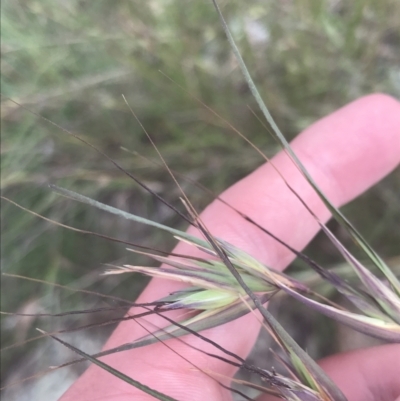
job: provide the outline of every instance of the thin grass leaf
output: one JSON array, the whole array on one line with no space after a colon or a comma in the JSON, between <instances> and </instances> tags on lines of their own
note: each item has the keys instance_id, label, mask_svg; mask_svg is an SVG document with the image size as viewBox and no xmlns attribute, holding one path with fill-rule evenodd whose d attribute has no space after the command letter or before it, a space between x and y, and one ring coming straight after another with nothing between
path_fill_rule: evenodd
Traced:
<instances>
[{"instance_id":1,"label":"thin grass leaf","mask_svg":"<svg viewBox=\"0 0 400 401\"><path fill-rule=\"evenodd\" d=\"M400 324L400 297L396 294L388 287L377 278L354 257L333 235L328 228L324 227L324 231L339 250L343 256L354 269L365 286L368 290L370 294L391 319Z\"/></svg>"},{"instance_id":2,"label":"thin grass leaf","mask_svg":"<svg viewBox=\"0 0 400 401\"><path fill-rule=\"evenodd\" d=\"M373 263L380 269L387 279L398 296L400 296L400 282L386 264L348 220L329 200L313 179L290 146L286 139L275 122L264 102L259 92L254 83L227 24L219 7L216 0L211 0L217 12L231 48L237 60L243 75L255 99L263 114L273 130L275 136L303 175L317 193L321 199L337 221L344 227Z\"/></svg>"},{"instance_id":3,"label":"thin grass leaf","mask_svg":"<svg viewBox=\"0 0 400 401\"><path fill-rule=\"evenodd\" d=\"M80 292L86 294L91 295L124 303L128 306L133 306L134 302L122 298L93 291L84 289L80 289L43 280L26 276L14 274L6 273L2 273L2 276L20 279L47 285L69 291L74 292Z\"/></svg>"},{"instance_id":4,"label":"thin grass leaf","mask_svg":"<svg viewBox=\"0 0 400 401\"><path fill-rule=\"evenodd\" d=\"M68 229L68 230L77 232L82 234L94 236L105 239L111 241L128 245L144 250L151 251L170 256L176 256L178 257L193 258L188 255L182 255L164 251L153 247L149 247L139 244L112 237L99 233L80 229L67 225L46 217L24 207L10 199L1 195L0 198L10 203L24 211L39 218L57 226ZM128 249L128 250L147 255L152 255L145 252L141 252L136 249Z\"/></svg>"},{"instance_id":5,"label":"thin grass leaf","mask_svg":"<svg viewBox=\"0 0 400 401\"><path fill-rule=\"evenodd\" d=\"M133 221L155 227L186 239L199 245L200 246L207 247L207 243L204 241L194 236L182 231L174 229L156 222L147 219L124 211L102 203L72 191L59 187L55 185L50 185L50 188L56 192L68 198L84 203L102 210L119 216L125 219Z\"/></svg>"},{"instance_id":6,"label":"thin grass leaf","mask_svg":"<svg viewBox=\"0 0 400 401\"><path fill-rule=\"evenodd\" d=\"M310 264L310 265L327 284L331 284L335 289L343 295L361 311L368 316L383 320L389 322L393 322L393 321L384 310L382 310L374 297L370 295L367 291L356 288L354 285L350 285L347 281L343 279L335 272L319 267L318 265ZM352 267L350 265L346 265L348 269ZM350 270L355 274L354 269Z\"/></svg>"},{"instance_id":7,"label":"thin grass leaf","mask_svg":"<svg viewBox=\"0 0 400 401\"><path fill-rule=\"evenodd\" d=\"M307 269L302 269L302 270L294 272L290 275L298 281L303 283L314 290L318 289L319 294L323 293L325 297L337 289L332 287L332 283L318 272ZM352 289L355 282L358 278L358 274L354 270L352 266L346 262L344 262L323 270L322 271L335 276L345 283ZM400 258L397 256L387 260L387 263L390 267L396 276L400 278L400 266L399 262ZM370 261L361 262L376 275L378 272L376 266L371 264Z\"/></svg>"},{"instance_id":8,"label":"thin grass leaf","mask_svg":"<svg viewBox=\"0 0 400 401\"><path fill-rule=\"evenodd\" d=\"M307 297L291 289L282 287L284 290L294 298L300 301L306 305L329 317L354 329L367 335L393 343L400 343L400 325L394 322L390 322L375 318L347 311L340 310L329 305L322 304Z\"/></svg>"},{"instance_id":9,"label":"thin grass leaf","mask_svg":"<svg viewBox=\"0 0 400 401\"><path fill-rule=\"evenodd\" d=\"M86 353L56 337L52 335L48 335L58 342L73 351L87 360L98 366L102 369L108 372L114 376L120 379L134 387L152 396L161 401L178 401L177 399L173 398L155 390L133 379L119 371L93 357ZM36 329L43 334L47 334L44 330Z\"/></svg>"},{"instance_id":10,"label":"thin grass leaf","mask_svg":"<svg viewBox=\"0 0 400 401\"><path fill-rule=\"evenodd\" d=\"M212 262L205 259L200 258L196 257L196 258L186 255L181 255L178 257L173 258L171 257L162 256L150 253L127 248L128 251L133 252L137 254L146 256L157 261L161 263L168 264L179 269L187 270L193 270L191 269L197 270L198 266L202 266L204 269L208 269L215 268L212 264Z\"/></svg>"}]
</instances>

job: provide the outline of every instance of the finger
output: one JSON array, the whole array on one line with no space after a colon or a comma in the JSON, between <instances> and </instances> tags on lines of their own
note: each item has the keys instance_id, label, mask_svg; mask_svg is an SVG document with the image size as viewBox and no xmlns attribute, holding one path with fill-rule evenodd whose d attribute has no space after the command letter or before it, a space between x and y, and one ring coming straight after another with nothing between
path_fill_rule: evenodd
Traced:
<instances>
[{"instance_id":1,"label":"finger","mask_svg":"<svg viewBox=\"0 0 400 401\"><path fill-rule=\"evenodd\" d=\"M368 349L364 349L336 355L323 359L320 363L321 366L341 389L349 401L396 401L400 395L400 344L392 344ZM265 396L259 398L259 401L277 401L278 398Z\"/></svg>"},{"instance_id":2,"label":"finger","mask_svg":"<svg viewBox=\"0 0 400 401\"><path fill-rule=\"evenodd\" d=\"M400 396L400 344L393 344L363 350L359 350L329 357L321 361L321 365L344 392L350 401L393 401Z\"/></svg>"},{"instance_id":3,"label":"finger","mask_svg":"<svg viewBox=\"0 0 400 401\"><path fill-rule=\"evenodd\" d=\"M336 205L340 205L354 198L397 166L400 155L400 105L393 99L383 95L372 95L359 100L347 106L314 124L293 141L293 148L321 188ZM302 249L318 231L318 226L300 203L287 188L273 168L266 164L222 194L225 200L254 219L296 249ZM155 344L146 348L113 355L105 358L108 363L138 380L181 400L217 400L226 395L221 388L161 344ZM286 249L245 221L220 202L213 202L202 214L202 218L212 233L240 247L274 268L283 269L294 257ZM135 400L149 399L95 367L91 367L70 390L64 399L75 399L87 393L89 397L99 393L104 397L109 394L113 400L129 399L135 394ZM257 336L259 323L249 315L226 325L207 331L206 335L232 351L244 356L249 352ZM284 153L280 153L274 160L274 165L283 173L290 184L323 221L329 218L328 211ZM211 360L200 353L184 346L175 339L167 343L202 369L212 370L226 376L232 376L235 369L216 360ZM133 322L120 324L105 347L110 348L147 334ZM178 288L179 284L153 279L140 298L139 303L157 299ZM215 349L188 335L184 340L198 347L217 353ZM188 253L187 245L179 244L176 250ZM156 317L153 322L159 325L166 325Z\"/></svg>"}]
</instances>

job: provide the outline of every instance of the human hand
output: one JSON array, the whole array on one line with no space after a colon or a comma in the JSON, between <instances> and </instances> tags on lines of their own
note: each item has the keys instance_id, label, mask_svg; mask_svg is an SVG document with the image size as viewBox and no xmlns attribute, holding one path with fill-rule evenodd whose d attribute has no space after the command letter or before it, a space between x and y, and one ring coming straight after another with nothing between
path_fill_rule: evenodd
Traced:
<instances>
[{"instance_id":1,"label":"human hand","mask_svg":"<svg viewBox=\"0 0 400 401\"><path fill-rule=\"evenodd\" d=\"M293 148L319 186L333 203L338 206L350 201L396 168L400 161L400 103L386 95L372 95L360 99L312 125L292 142ZM301 250L319 230L317 223L287 188L270 164L265 164L222 194L223 199L259 223L296 249ZM182 401L219 401L232 399L229 392L162 344L158 343L142 348L102 357L103 361L138 381ZM400 401L400 345L388 345L334 356L321 361L321 365L343 391L350 401ZM267 265L282 270L293 260L293 254L241 218L220 202L214 201L202 214L202 219L213 235L222 238L246 251ZM62 397L61 401L79 400L126 401L150 401L152 397L138 390L96 366L91 366ZM201 333L245 359L256 340L260 324L251 313L244 317ZM282 152L274 158L274 164L322 221L329 220L329 212L287 156ZM227 378L226 385L235 372L235 368L217 359L212 359L172 338L167 344L201 369L217 373ZM106 344L105 350L148 334L134 321L125 321L118 326ZM150 302L182 287L180 283L153 279L136 302ZM190 334L184 337L186 343L216 354L218 350ZM192 248L182 243L176 247L175 252L194 254ZM148 319L157 326L165 326L165 321L156 315ZM263 396L259 400L266 401L273 398ZM181 312L175 311L171 316L178 317Z\"/></svg>"}]
</instances>

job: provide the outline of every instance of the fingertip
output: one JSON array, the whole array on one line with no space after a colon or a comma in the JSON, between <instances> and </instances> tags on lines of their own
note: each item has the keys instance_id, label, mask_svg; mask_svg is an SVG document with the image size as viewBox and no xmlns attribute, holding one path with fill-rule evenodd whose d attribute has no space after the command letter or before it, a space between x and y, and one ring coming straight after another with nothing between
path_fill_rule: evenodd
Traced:
<instances>
[{"instance_id":1,"label":"fingertip","mask_svg":"<svg viewBox=\"0 0 400 401\"><path fill-rule=\"evenodd\" d=\"M364 97L350 104L358 107L369 121L369 125L367 129L368 134L374 138L382 153L381 159L389 166L390 170L396 167L400 162L400 102L393 97L382 93L376 93Z\"/></svg>"},{"instance_id":2,"label":"fingertip","mask_svg":"<svg viewBox=\"0 0 400 401\"><path fill-rule=\"evenodd\" d=\"M310 161L311 167L315 164L316 175L322 172L329 180L321 180L322 189L327 193L334 204L341 205L347 202L373 185L396 168L400 162L400 102L386 94L377 93L365 96L350 103L318 121L305 130L302 135L292 141L301 159Z\"/></svg>"},{"instance_id":3,"label":"fingertip","mask_svg":"<svg viewBox=\"0 0 400 401\"><path fill-rule=\"evenodd\" d=\"M352 103L360 102L364 102L368 105L372 106L374 108L381 108L387 110L391 109L390 108L396 109L399 111L400 105L400 101L390 95L383 93L373 93L362 97L358 99Z\"/></svg>"}]
</instances>

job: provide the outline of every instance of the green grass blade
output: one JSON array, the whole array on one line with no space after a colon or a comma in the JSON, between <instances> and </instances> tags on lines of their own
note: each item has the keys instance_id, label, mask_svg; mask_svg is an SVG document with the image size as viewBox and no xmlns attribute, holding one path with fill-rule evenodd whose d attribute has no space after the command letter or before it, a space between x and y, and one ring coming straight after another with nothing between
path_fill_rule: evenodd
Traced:
<instances>
[{"instance_id":1,"label":"green grass blade","mask_svg":"<svg viewBox=\"0 0 400 401\"><path fill-rule=\"evenodd\" d=\"M296 299L315 310L337 321L350 327L355 330L376 338L393 343L400 343L400 326L394 322L388 322L377 318L369 317L359 314L341 310L338 309L329 305L322 304L307 297L287 287L283 287L286 292Z\"/></svg>"},{"instance_id":2,"label":"green grass blade","mask_svg":"<svg viewBox=\"0 0 400 401\"><path fill-rule=\"evenodd\" d=\"M371 286L376 287L378 279L367 269L360 263L355 265L348 261L348 270L361 279L367 290L357 288L332 270L325 269L315 263L310 263L309 265L325 282L330 284L339 292L344 296L364 314L374 318L393 323L393 318L392 313L388 313L386 308L381 308L379 300L386 303L390 292L390 289L386 286L383 292L379 285L380 292L376 291L371 291ZM361 275L367 272L369 280L365 282L365 281ZM303 281L307 282L309 280L305 277ZM397 295L391 293L393 299ZM372 285L368 285L370 281Z\"/></svg>"},{"instance_id":3,"label":"green grass blade","mask_svg":"<svg viewBox=\"0 0 400 401\"><path fill-rule=\"evenodd\" d=\"M158 228L177 236L182 237L201 246L205 247L209 247L208 243L196 237L179 230L174 229L164 225L147 219L127 212L121 210L111 206L107 205L72 191L59 187L55 185L50 185L50 188L56 192L64 196L72 199L89 205L105 211L119 216L126 219Z\"/></svg>"},{"instance_id":4,"label":"green grass blade","mask_svg":"<svg viewBox=\"0 0 400 401\"><path fill-rule=\"evenodd\" d=\"M364 251L375 265L379 268L386 277L396 292L400 297L400 282L385 263L341 212L332 204L315 182L290 146L286 139L275 122L264 102L248 70L227 24L217 3L216 0L212 0L218 14L229 43L241 69L243 75L255 99L263 114L273 130L277 139L292 159L301 172L316 192L337 221L344 226L356 242Z\"/></svg>"},{"instance_id":5,"label":"green grass blade","mask_svg":"<svg viewBox=\"0 0 400 401\"><path fill-rule=\"evenodd\" d=\"M390 317L396 322L400 324L400 297L376 277L353 256L336 238L327 227L322 226L323 230L343 256L354 269L370 294L385 312Z\"/></svg>"},{"instance_id":6,"label":"green grass blade","mask_svg":"<svg viewBox=\"0 0 400 401\"><path fill-rule=\"evenodd\" d=\"M161 401L178 401L177 399L173 398L155 390L133 379L119 371L104 363L100 361L94 357L86 353L56 337L52 335L50 335L53 339L70 349L87 360L98 366L102 369L108 372L114 376L124 381L132 386L137 388L142 391L152 396ZM42 330L37 330L45 335L47 333Z\"/></svg>"}]
</instances>

